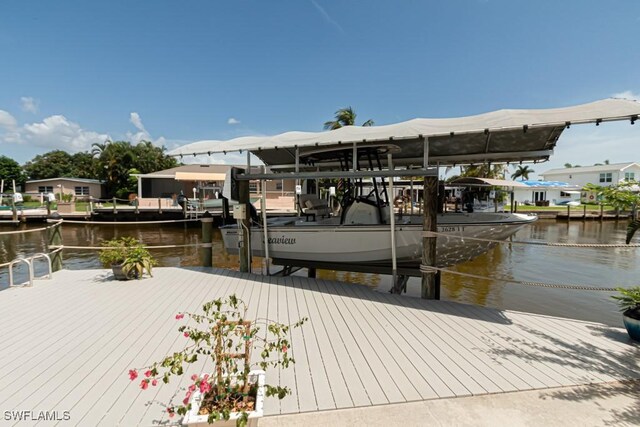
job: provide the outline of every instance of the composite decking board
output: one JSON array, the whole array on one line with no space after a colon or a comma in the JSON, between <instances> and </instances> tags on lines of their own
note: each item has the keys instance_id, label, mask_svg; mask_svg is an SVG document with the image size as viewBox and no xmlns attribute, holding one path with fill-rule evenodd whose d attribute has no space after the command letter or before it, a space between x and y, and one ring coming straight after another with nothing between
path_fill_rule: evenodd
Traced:
<instances>
[{"instance_id":1,"label":"composite decking board","mask_svg":"<svg viewBox=\"0 0 640 427\"><path fill-rule=\"evenodd\" d=\"M394 338L389 336L387 342L382 342L378 331L383 332L385 319L375 319L363 306L375 305L375 302L353 297L344 286L340 290L340 285L334 282L325 282L331 289L331 293L341 296L336 300L345 308L341 312L350 329L359 342L364 353L368 355L368 359L371 366L375 371L383 386L386 394L390 402L404 402L424 399L403 368L398 361L398 357L406 363L410 363L398 350L396 345L387 345L394 342ZM414 372L419 375L418 371Z\"/></svg>"},{"instance_id":2,"label":"composite decking board","mask_svg":"<svg viewBox=\"0 0 640 427\"><path fill-rule=\"evenodd\" d=\"M295 361L294 367L295 371L295 386L298 391L298 406L300 412L305 412L316 411L319 409L318 400L316 389L309 364L307 347L304 333L302 329L307 325L303 325L300 327L291 329L290 337L292 350L291 356ZM305 313L302 315L299 309L293 279L288 276L284 281L286 288L287 305L289 314L288 324L293 324L309 314ZM312 393L301 394L303 390L312 391ZM330 392L330 389L325 390Z\"/></svg>"},{"instance_id":3,"label":"composite decking board","mask_svg":"<svg viewBox=\"0 0 640 427\"><path fill-rule=\"evenodd\" d=\"M578 328L574 329L571 325L567 326L552 318L545 318L537 316L526 316L522 322L536 326L540 332L532 331L530 327L526 330L532 334L541 334L542 339L551 340L556 348L555 357L564 359L568 353L575 357L577 368L582 369L585 364L591 366L591 372L595 371L597 376L603 381L617 380L638 374L638 364L631 359L627 361L617 362L621 348L608 345L609 340L601 340L601 344L597 349L590 344L594 338L592 334L584 335L584 328ZM616 369L612 369L612 363L618 363ZM558 338L551 338L552 333L556 333ZM560 340L574 340L565 342Z\"/></svg>"},{"instance_id":4,"label":"composite decking board","mask_svg":"<svg viewBox=\"0 0 640 427\"><path fill-rule=\"evenodd\" d=\"M83 365L88 363L89 359L84 353L95 346L95 341L91 339L95 334L90 333L90 327L87 327L87 333L80 336L74 333L66 333L67 337L72 336L76 339L76 345L70 348L66 346L61 346L60 342L53 345L58 350L55 354L55 360L51 360L53 355L48 352L42 352L43 360L34 367L38 372L31 372L17 371L20 375L21 388L10 396L11 401L4 403L15 402L19 402L28 396L26 392L36 387L41 388L45 388L47 380L51 378L66 367L70 361L80 358L84 361ZM11 379L12 375L8 375L0 381L0 389L6 387L5 381L7 377ZM131 317L132 311L123 307L120 311ZM99 316L91 318L95 323L99 321ZM120 318L116 314L112 318L117 320ZM165 289L163 292L168 293Z\"/></svg>"},{"instance_id":5,"label":"composite decking board","mask_svg":"<svg viewBox=\"0 0 640 427\"><path fill-rule=\"evenodd\" d=\"M68 305L79 298L73 294L65 298L65 293L58 292L53 295L40 292L42 286L32 288L19 289L15 288L2 291L10 294L7 299L11 301L10 305L4 303L0 310L1 316L4 320L1 324L0 334L3 338L4 348L8 351L0 357L1 364L6 358L13 358L10 352L16 349L22 349L24 344L33 344L32 335L33 331L43 331L42 325L49 325L54 320L58 323L73 316L73 312L59 313L60 304ZM36 297L40 303L35 306L30 302ZM79 291L90 292L86 288ZM15 332L19 328L20 334Z\"/></svg>"},{"instance_id":6,"label":"composite decking board","mask_svg":"<svg viewBox=\"0 0 640 427\"><path fill-rule=\"evenodd\" d=\"M100 402L108 408L100 420L103 425L115 425L124 421L124 417L136 404L152 400L158 389L150 386L148 390L142 390L137 386L143 377L142 368L155 362L159 362L173 349L186 346L188 342L176 329L185 322L174 319L179 311L195 308L210 290L205 284L207 280L206 276L202 276L191 282L174 283L175 288L184 288L179 295L174 294L173 312L168 312L164 322L157 324L157 331L149 337L148 344L153 346L154 342L156 347L145 353L141 351L132 357L130 363L139 360L145 360L141 366L131 365L131 368L138 368L141 376L132 384L126 380L127 369L113 382L105 392L111 391L116 397L110 402L106 401ZM142 420L152 405L149 405L141 415ZM201 366L204 360L196 362ZM173 330L173 334L165 332Z\"/></svg>"},{"instance_id":7,"label":"composite decking board","mask_svg":"<svg viewBox=\"0 0 640 427\"><path fill-rule=\"evenodd\" d=\"M442 309L460 317L458 319L473 319L472 325L475 329L481 331L483 338L492 349L488 351L503 358L512 360L522 367L522 371L519 375L529 383L534 390L542 388L573 384L570 373L565 375L560 375L549 366L536 360L530 353L526 359L518 357L518 351L521 351L516 343L500 335L497 331L514 327L512 321L503 313L492 317L492 308L485 312L483 321L477 321L479 313L469 306L462 304L459 308L456 304L448 305L444 304ZM528 340L527 344L532 345L533 341Z\"/></svg>"},{"instance_id":8,"label":"composite decking board","mask_svg":"<svg viewBox=\"0 0 640 427\"><path fill-rule=\"evenodd\" d=\"M525 313L494 310L448 302L426 301L384 294L354 285L298 277L270 278L216 269L188 269L160 268L154 278L136 282L104 281L105 270L57 272L51 281L36 281L33 288L0 291L0 331L26 335L33 343L25 345L22 337L10 337L11 348L0 348L0 359L11 363L13 344L23 348L19 366L12 364L9 372L0 364L0 397L7 409L38 406L70 406L74 425L153 425L179 422L179 416L169 420L160 402L181 401L191 373L204 371L205 360L191 365L184 376L152 390L139 391L139 379L133 384L127 379L127 369L159 359L183 345L175 315L178 311L198 311L203 302L235 293L253 307L286 324L306 315L311 320L292 335L292 352L298 363L282 375L282 382L293 380L293 395L286 398L279 408L269 401L274 414L371 405L368 395L372 380L378 389L400 388L406 400L412 400L410 390L446 382L419 367L430 365L451 368L451 359L474 363L485 377L489 375L505 391L507 382L523 389L550 387L557 383L569 385L639 377L640 347L629 343L624 331L596 324ZM457 356L435 358L430 354L438 344ZM21 305L35 312L23 322L15 322ZM480 375L462 370L462 382ZM385 362L385 375L371 367ZM363 375L369 389L359 383ZM398 367L408 368L401 376ZM355 366L351 359L362 362ZM277 374L269 383L278 381Z\"/></svg>"},{"instance_id":9,"label":"composite decking board","mask_svg":"<svg viewBox=\"0 0 640 427\"><path fill-rule=\"evenodd\" d=\"M439 361L441 367L451 375L463 388L454 390L456 396L461 396L481 394L487 393L487 389L481 384L484 374L480 378L471 376L471 373L478 372L476 368L470 365L459 352L451 351L447 351L446 348L451 348L446 339L444 339L436 328L431 324L425 320L425 315L428 311L424 309L423 310L411 308L405 306L401 312L414 328L417 341ZM401 297L390 295L390 299L393 303L402 304Z\"/></svg>"},{"instance_id":10,"label":"composite decking board","mask_svg":"<svg viewBox=\"0 0 640 427\"><path fill-rule=\"evenodd\" d=\"M350 360L344 352L335 348L339 340L335 340L335 345L329 337L329 332L325 326L325 322L316 302L315 295L318 292L310 289L308 285L311 282L303 280L296 276L292 276L301 292L308 310L309 316L309 321L307 328L311 328L316 341L315 343L322 362L331 388L333 400L336 408L349 408L355 406L353 394L347 382L352 381L351 386L361 399L366 393L358 377L353 374L353 367ZM343 370L347 370L347 375ZM338 358L342 355L342 359Z\"/></svg>"},{"instance_id":11,"label":"composite decking board","mask_svg":"<svg viewBox=\"0 0 640 427\"><path fill-rule=\"evenodd\" d=\"M423 310L428 321L432 322L435 326L443 328L456 343L458 348L457 352L464 352L469 361L491 376L491 380L504 392L509 391L521 390L530 388L530 385L505 367L503 363L496 363L495 360L486 354L486 344L483 340L483 335L475 333L470 333L469 329L465 327L462 329L467 333L460 332L460 326L458 316L448 316L446 319L441 316L430 316L428 310L434 310L431 306L425 307L418 302L415 298L405 298L407 303L406 307Z\"/></svg>"},{"instance_id":12,"label":"composite decking board","mask_svg":"<svg viewBox=\"0 0 640 427\"><path fill-rule=\"evenodd\" d=\"M526 325L535 324L544 325L545 321L535 315L525 315L514 312L508 314L514 326L506 330L510 335L511 339L517 347L517 351L524 353L520 344L525 340L531 341L525 348L531 348L532 352L521 354L521 358L528 357L538 362L541 369L548 366L548 375L552 375L554 379L566 378L569 383L563 380L563 384L568 384L572 382L578 384L587 381L598 382L615 380L610 376L597 374L590 370L587 372L580 366L583 354L571 352L557 345L556 341L560 330L551 331L557 336L543 335ZM547 353L542 355L541 351Z\"/></svg>"},{"instance_id":13,"label":"composite decking board","mask_svg":"<svg viewBox=\"0 0 640 427\"><path fill-rule=\"evenodd\" d=\"M296 356L296 364L299 358L303 358L307 365L309 376L314 394L314 403L309 399L304 399L301 403L301 411L325 410L336 409L336 403L334 399L334 395L327 372L327 365L323 360L323 356L318 345L317 337L315 333L312 318L305 297L305 293L301 288L298 280L294 275L289 278L294 295L298 318L307 317L307 322L300 328L293 332L293 339L299 337L294 348L302 356ZM335 384L337 390L344 389L349 401L352 401L346 392L346 388L342 379L340 379L341 384ZM304 349L297 347L301 340L304 344Z\"/></svg>"},{"instance_id":14,"label":"composite decking board","mask_svg":"<svg viewBox=\"0 0 640 427\"><path fill-rule=\"evenodd\" d=\"M94 363L81 365L79 371L86 374L78 384L71 384L63 379L61 383L66 387L76 385L65 394L63 389L61 398L55 406L68 407L70 411L77 411L89 415L91 424L97 422L100 418L93 419L92 409L101 414L108 410L108 406L111 402L106 393L114 382L126 383L127 370L133 366L131 362L141 355L134 352L132 344L136 343L138 352L147 344L157 331L157 324L166 319L175 311L171 309L176 301L171 287L164 287L169 290L168 294L160 303L149 308L150 313L140 321L134 321L125 325L123 329L114 331L113 337L102 343L98 339L95 343L98 348L91 359ZM77 366L73 364L69 364L66 369L58 374L63 378L70 375ZM81 399L77 400L77 394L81 394ZM110 385L105 378L112 380ZM133 300L131 304L141 300ZM130 386L136 387L137 383ZM75 395L69 392L74 391Z\"/></svg>"},{"instance_id":15,"label":"composite decking board","mask_svg":"<svg viewBox=\"0 0 640 427\"><path fill-rule=\"evenodd\" d=\"M423 399L427 399L455 395L445 382L439 376L433 367L436 361L427 351L426 360L424 352L417 351L415 344L416 340L412 331L406 327L404 322L398 320L394 311L381 299L385 296L357 286L347 288L354 292L355 297L361 296L377 303L363 304L363 310L367 310L374 319L386 319L387 321L379 325L381 330L385 332L389 342L394 343L390 347L398 361L401 361L409 374L414 386L420 393Z\"/></svg>"},{"instance_id":16,"label":"composite decking board","mask_svg":"<svg viewBox=\"0 0 640 427\"><path fill-rule=\"evenodd\" d=\"M386 372L378 372L373 369L371 365L370 360L374 358L364 353L362 349L362 345L350 327L349 322L345 320L343 313L338 309L335 299L340 297L327 292L327 286L325 280L316 280L320 288L320 294L335 326L336 330L345 346L345 350L347 351L364 386L369 398L373 404L385 404L390 403L389 398L385 392L385 387L381 384L377 374L386 377ZM385 385L391 388L396 387L392 382ZM353 325L355 330L357 329L356 325Z\"/></svg>"},{"instance_id":17,"label":"composite decking board","mask_svg":"<svg viewBox=\"0 0 640 427\"><path fill-rule=\"evenodd\" d=\"M573 372L565 366L557 366L538 360L535 337L527 337L515 332L510 331L516 327L511 320L495 314L494 310L490 309L484 313L495 321L490 328L483 322L475 322L476 326L485 330L487 339L496 345L495 353L504 357L508 355L515 356L517 361L527 367L531 374L528 380L535 389L577 384ZM477 312L470 307L463 305L451 305L443 308L450 308L462 316L468 316L472 318L477 318ZM505 321L506 319L510 324L506 326ZM523 346L528 349L523 351Z\"/></svg>"},{"instance_id":18,"label":"composite decking board","mask_svg":"<svg viewBox=\"0 0 640 427\"><path fill-rule=\"evenodd\" d=\"M453 324L455 324L454 333L462 339L467 339L471 349L476 349L476 356L481 359L485 365L489 366L516 390L528 390L532 388L531 384L525 381L522 377L529 376L524 369L519 366L512 360L508 358L498 361L488 353L491 347L487 342L485 335L482 331L477 330L469 319L458 316L453 316L448 320ZM468 333L463 334L461 330ZM410 304L414 303L411 300ZM473 333L468 332L473 331Z\"/></svg>"}]
</instances>

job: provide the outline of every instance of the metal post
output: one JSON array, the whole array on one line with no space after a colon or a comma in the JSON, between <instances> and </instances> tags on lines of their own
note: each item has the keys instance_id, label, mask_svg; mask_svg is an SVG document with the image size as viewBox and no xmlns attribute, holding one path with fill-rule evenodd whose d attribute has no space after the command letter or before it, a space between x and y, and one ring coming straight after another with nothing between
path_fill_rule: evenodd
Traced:
<instances>
[{"instance_id":1,"label":"metal post","mask_svg":"<svg viewBox=\"0 0 640 427\"><path fill-rule=\"evenodd\" d=\"M59 225L52 227L47 230L48 234L48 247L55 250L62 246L62 236L61 232L62 224L60 223ZM58 250L51 255L52 272L58 271L62 269L62 251ZM54 213L50 218L54 220L60 220L61 218L58 213Z\"/></svg>"},{"instance_id":2,"label":"metal post","mask_svg":"<svg viewBox=\"0 0 640 427\"><path fill-rule=\"evenodd\" d=\"M266 275L270 275L270 260L268 238L268 227L267 223L266 202L266 181L261 179L261 210L263 226L264 240L264 253L265 257L264 260ZM266 173L266 166L263 166L263 173Z\"/></svg>"},{"instance_id":3,"label":"metal post","mask_svg":"<svg viewBox=\"0 0 640 427\"><path fill-rule=\"evenodd\" d=\"M390 195L389 199L390 217L390 231L391 245L392 267L392 277L394 288L396 288L397 274L396 246L395 225L394 195L393 177L389 177L389 187ZM388 170L393 171L392 154L388 152L387 156ZM393 293L399 293L398 291Z\"/></svg>"},{"instance_id":4,"label":"metal post","mask_svg":"<svg viewBox=\"0 0 640 427\"><path fill-rule=\"evenodd\" d=\"M201 216L202 234L201 259L203 267L212 267L212 256L213 258L212 242L213 216L207 211Z\"/></svg>"},{"instance_id":5,"label":"metal post","mask_svg":"<svg viewBox=\"0 0 640 427\"><path fill-rule=\"evenodd\" d=\"M243 245L239 250L240 260L240 272L250 272L251 261L250 242L251 237L250 230L250 216L249 205L250 201L249 192L249 181L241 180L237 181L238 189L238 203L246 205L246 215L244 219L240 220Z\"/></svg>"}]
</instances>

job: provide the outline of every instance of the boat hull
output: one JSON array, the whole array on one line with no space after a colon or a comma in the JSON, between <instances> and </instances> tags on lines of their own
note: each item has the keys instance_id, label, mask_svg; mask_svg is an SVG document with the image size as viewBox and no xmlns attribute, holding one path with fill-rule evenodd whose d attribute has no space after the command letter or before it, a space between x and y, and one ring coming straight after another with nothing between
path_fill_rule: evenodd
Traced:
<instances>
[{"instance_id":1,"label":"boat hull","mask_svg":"<svg viewBox=\"0 0 640 427\"><path fill-rule=\"evenodd\" d=\"M295 225L268 226L269 257L279 259L305 261L313 261L325 263L391 265L391 241L389 225L327 225L317 224L303 225L299 223ZM500 216L485 214L459 216L451 215L438 218L438 232L443 234L437 236L437 266L444 267L469 260L488 250L496 243L464 239L469 237L495 240L505 240L520 228L536 220L532 216L505 214ZM409 267L419 267L422 254L422 225L407 223L396 224L396 257L398 265ZM221 228L225 248L230 253L237 253L239 232L237 227L230 226ZM251 247L253 256L265 256L263 228L253 227L251 235ZM484 221L478 220L484 217Z\"/></svg>"}]
</instances>

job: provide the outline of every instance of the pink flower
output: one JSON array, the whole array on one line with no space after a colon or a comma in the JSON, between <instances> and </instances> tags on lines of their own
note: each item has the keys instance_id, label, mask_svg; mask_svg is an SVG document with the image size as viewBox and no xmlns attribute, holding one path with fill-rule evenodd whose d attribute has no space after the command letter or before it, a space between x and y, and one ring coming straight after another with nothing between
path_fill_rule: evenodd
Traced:
<instances>
[{"instance_id":1,"label":"pink flower","mask_svg":"<svg viewBox=\"0 0 640 427\"><path fill-rule=\"evenodd\" d=\"M186 405L187 405L189 400L190 399L186 398L183 400L183 404Z\"/></svg>"},{"instance_id":2,"label":"pink flower","mask_svg":"<svg viewBox=\"0 0 640 427\"><path fill-rule=\"evenodd\" d=\"M198 379L198 375L195 374L191 376L191 380L194 381L196 381Z\"/></svg>"},{"instance_id":3,"label":"pink flower","mask_svg":"<svg viewBox=\"0 0 640 427\"><path fill-rule=\"evenodd\" d=\"M152 386L157 386L157 382L158 383L156 379L153 379L152 382Z\"/></svg>"},{"instance_id":4,"label":"pink flower","mask_svg":"<svg viewBox=\"0 0 640 427\"><path fill-rule=\"evenodd\" d=\"M152 375L152 371L151 370L147 370L145 373L146 378L147 377L150 377Z\"/></svg>"},{"instance_id":5,"label":"pink flower","mask_svg":"<svg viewBox=\"0 0 640 427\"><path fill-rule=\"evenodd\" d=\"M208 380L209 376L209 374L205 374L203 377L203 380L206 381Z\"/></svg>"},{"instance_id":6,"label":"pink flower","mask_svg":"<svg viewBox=\"0 0 640 427\"><path fill-rule=\"evenodd\" d=\"M172 407L168 407L167 410L168 413L170 418L171 418L175 415L174 410Z\"/></svg>"},{"instance_id":7,"label":"pink flower","mask_svg":"<svg viewBox=\"0 0 640 427\"><path fill-rule=\"evenodd\" d=\"M184 318L184 314L180 313L176 315L175 318L177 320L183 319Z\"/></svg>"},{"instance_id":8,"label":"pink flower","mask_svg":"<svg viewBox=\"0 0 640 427\"><path fill-rule=\"evenodd\" d=\"M129 370L129 376L131 381L135 380L138 376L138 374L136 370Z\"/></svg>"},{"instance_id":9,"label":"pink flower","mask_svg":"<svg viewBox=\"0 0 640 427\"><path fill-rule=\"evenodd\" d=\"M188 337L187 338L190 336L189 333L190 332L184 332L184 337Z\"/></svg>"},{"instance_id":10,"label":"pink flower","mask_svg":"<svg viewBox=\"0 0 640 427\"><path fill-rule=\"evenodd\" d=\"M204 394L211 390L211 387L209 383L205 381L202 381L200 384L200 391L203 395Z\"/></svg>"},{"instance_id":11,"label":"pink flower","mask_svg":"<svg viewBox=\"0 0 640 427\"><path fill-rule=\"evenodd\" d=\"M288 348L286 345L282 347L282 351L285 353L287 352Z\"/></svg>"},{"instance_id":12,"label":"pink flower","mask_svg":"<svg viewBox=\"0 0 640 427\"><path fill-rule=\"evenodd\" d=\"M149 380L145 379L141 381L140 385L141 389L146 390L148 388Z\"/></svg>"},{"instance_id":13,"label":"pink flower","mask_svg":"<svg viewBox=\"0 0 640 427\"><path fill-rule=\"evenodd\" d=\"M196 387L195 383L194 385L193 383L189 388L189 392L191 392L195 391Z\"/></svg>"}]
</instances>

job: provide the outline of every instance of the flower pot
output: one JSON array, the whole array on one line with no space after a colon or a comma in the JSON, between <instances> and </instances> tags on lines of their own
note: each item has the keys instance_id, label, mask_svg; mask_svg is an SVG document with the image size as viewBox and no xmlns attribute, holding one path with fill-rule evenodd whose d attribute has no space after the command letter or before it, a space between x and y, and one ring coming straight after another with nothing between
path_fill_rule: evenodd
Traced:
<instances>
[{"instance_id":1,"label":"flower pot","mask_svg":"<svg viewBox=\"0 0 640 427\"><path fill-rule=\"evenodd\" d=\"M632 310L628 310L623 313L623 321L629 335L633 340L640 341L640 320L630 316ZM640 310L635 309L635 315L637 318L640 314Z\"/></svg>"},{"instance_id":2,"label":"flower pot","mask_svg":"<svg viewBox=\"0 0 640 427\"><path fill-rule=\"evenodd\" d=\"M114 264L111 266L115 279L118 280L129 280L135 278L130 274L128 275L124 272L122 264Z\"/></svg>"},{"instance_id":3,"label":"flower pot","mask_svg":"<svg viewBox=\"0 0 640 427\"><path fill-rule=\"evenodd\" d=\"M257 427L258 419L263 416L263 411L265 392L265 372L262 370L255 370L250 372L249 379L257 383L257 390L255 408L253 411L248 412L248 418L247 427ZM182 425L208 427L212 425L208 423L208 415L198 415L202 401L203 395L196 389L191 398L191 409L184 417L182 421ZM236 420L240 417L240 413L232 412L230 416L229 420L220 420L215 422L214 427L236 427Z\"/></svg>"}]
</instances>

